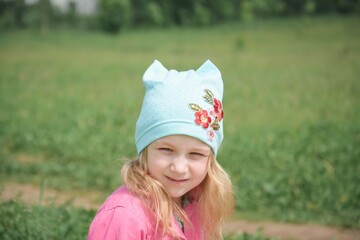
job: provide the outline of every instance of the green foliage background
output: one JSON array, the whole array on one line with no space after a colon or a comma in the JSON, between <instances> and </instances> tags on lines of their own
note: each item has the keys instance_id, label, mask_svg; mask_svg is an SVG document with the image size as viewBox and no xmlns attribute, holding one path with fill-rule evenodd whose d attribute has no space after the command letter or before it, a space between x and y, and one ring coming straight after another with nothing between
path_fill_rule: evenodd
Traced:
<instances>
[{"instance_id":1,"label":"green foliage background","mask_svg":"<svg viewBox=\"0 0 360 240\"><path fill-rule=\"evenodd\" d=\"M216 0L175 0L171 1L165 0L96 0L96 10L88 15L78 14L78 2L75 0L67 1L67 9L61 9L48 0L28 1L27 5L25 0L0 0L0 31L10 29L22 28L41 29L42 32L46 32L51 28L67 28L101 30L111 33L117 33L126 28L151 27L163 27L180 26L184 27L195 26L209 26L234 21L273 17L306 16L312 16L328 14L359 15L360 11L360 0L224 0L220 1Z\"/></svg>"},{"instance_id":2,"label":"green foliage background","mask_svg":"<svg viewBox=\"0 0 360 240\"><path fill-rule=\"evenodd\" d=\"M81 209L77 209L66 205L60 206L42 207L44 206L37 205L30 207L15 201L8 201L10 202L0 203L0 213L2 217L0 219L0 236L2 240L26 239L31 240L65 239L72 240L86 239L88 228L91 220L95 213L95 211L88 211Z\"/></svg>"},{"instance_id":3,"label":"green foliage background","mask_svg":"<svg viewBox=\"0 0 360 240\"><path fill-rule=\"evenodd\" d=\"M104 193L104 197L120 185L119 172L122 160L135 156L134 137L134 128L139 112L144 91L141 80L142 74L156 57L167 67L182 70L199 67L208 57L221 69L225 85L224 109L225 113L225 139L217 159L231 175L237 194L236 207L241 217L252 219L267 219L294 222L315 222L360 228L360 163L360 77L360 34L358 17L325 17L320 18L295 18L227 24L209 28L197 29L129 30L118 36L108 36L98 33L56 30L44 35L31 31L10 31L0 37L0 181L29 182L38 185L45 183L48 187L64 190L97 190Z\"/></svg>"},{"instance_id":4,"label":"green foliage background","mask_svg":"<svg viewBox=\"0 0 360 240\"><path fill-rule=\"evenodd\" d=\"M8 201L10 202L0 203L0 213L2 217L0 220L0 236L2 240L26 239L31 240L65 239L72 240L86 239L88 228L95 213L95 211L88 211L72 207L68 205L44 207L45 206L35 205L30 207L15 201ZM228 235L223 238L226 240L276 240L273 238L268 238L264 237L261 228L255 234L251 235L247 233L244 233L240 235Z\"/></svg>"}]
</instances>

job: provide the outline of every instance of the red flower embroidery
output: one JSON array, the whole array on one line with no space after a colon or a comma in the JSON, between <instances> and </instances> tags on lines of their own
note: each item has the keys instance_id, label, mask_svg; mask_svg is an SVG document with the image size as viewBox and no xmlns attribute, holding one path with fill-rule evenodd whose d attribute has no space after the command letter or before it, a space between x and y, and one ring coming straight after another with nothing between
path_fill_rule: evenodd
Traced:
<instances>
[{"instance_id":1,"label":"red flower embroidery","mask_svg":"<svg viewBox=\"0 0 360 240\"><path fill-rule=\"evenodd\" d=\"M208 129L207 136L208 134L208 138L211 142L212 140L215 136L215 131L211 129L209 131Z\"/></svg>"},{"instance_id":2,"label":"red flower embroidery","mask_svg":"<svg viewBox=\"0 0 360 240\"><path fill-rule=\"evenodd\" d=\"M224 113L223 112L221 100L220 102L218 99L214 98L214 110L217 115L219 121L221 121L223 118Z\"/></svg>"},{"instance_id":3,"label":"red flower embroidery","mask_svg":"<svg viewBox=\"0 0 360 240\"><path fill-rule=\"evenodd\" d=\"M221 101L215 98L213 92L208 89L204 89L205 94L203 97L204 101L209 104L213 107L206 110L203 110L201 106L195 103L189 103L190 110L191 109L195 111L195 122L196 124L201 126L205 129L206 129L208 140L211 141L215 138L216 131L220 129L220 123L222 120L224 115L223 108Z\"/></svg>"},{"instance_id":4,"label":"red flower embroidery","mask_svg":"<svg viewBox=\"0 0 360 240\"><path fill-rule=\"evenodd\" d=\"M209 116L207 111L206 110L202 110L195 113L195 115L196 119L195 117L195 123L202 126L202 127L206 129L207 127L208 129L210 122L211 124L211 118Z\"/></svg>"}]
</instances>

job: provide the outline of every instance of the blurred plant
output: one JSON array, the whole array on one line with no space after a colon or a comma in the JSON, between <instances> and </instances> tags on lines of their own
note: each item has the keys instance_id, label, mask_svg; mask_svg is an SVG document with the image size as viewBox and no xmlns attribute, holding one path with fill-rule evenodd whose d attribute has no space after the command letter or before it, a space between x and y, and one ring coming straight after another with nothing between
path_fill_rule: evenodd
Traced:
<instances>
[{"instance_id":1,"label":"blurred plant","mask_svg":"<svg viewBox=\"0 0 360 240\"><path fill-rule=\"evenodd\" d=\"M265 237L263 233L263 229L262 228L258 228L260 229L257 229L256 233L252 235L248 234L249 233L244 233L240 235L235 235L225 236L224 240L276 240L276 238L269 238Z\"/></svg>"},{"instance_id":2,"label":"blurred plant","mask_svg":"<svg viewBox=\"0 0 360 240\"><path fill-rule=\"evenodd\" d=\"M90 211L74 208L70 205L65 205L58 207L53 206L45 207L39 205L35 205L31 207L27 207L22 202L10 201L8 202L0 202L0 239L4 240L21 239L35 240L42 239L66 239L70 240L85 239L87 234L88 228L95 213L94 211Z\"/></svg>"},{"instance_id":3,"label":"blurred plant","mask_svg":"<svg viewBox=\"0 0 360 240\"><path fill-rule=\"evenodd\" d=\"M24 28L25 26L25 20L24 22L26 8L25 1L23 0L15 0L11 1L5 0L0 0L0 29L7 28Z\"/></svg>"},{"instance_id":4,"label":"blurred plant","mask_svg":"<svg viewBox=\"0 0 360 240\"><path fill-rule=\"evenodd\" d=\"M29 27L40 28L44 32L49 28L66 26L71 27L79 27L89 29L98 29L99 25L101 29L107 32L116 33L125 27L152 26L206 26L225 22L241 20L252 20L257 18L279 16L299 16L331 13L350 14L360 14L360 0L260 0L225 0L221 1L213 0L176 0L172 1L162 0L99 0L97 12L91 17L78 15L76 7L75 0L68 1L68 11L64 13L52 6L50 0L39 0L33 4L26 4L26 0L0 0L0 29L19 28ZM97 21L98 25L94 23L93 18L97 17Z\"/></svg>"},{"instance_id":5,"label":"blurred plant","mask_svg":"<svg viewBox=\"0 0 360 240\"><path fill-rule=\"evenodd\" d=\"M51 18L53 14L53 9L50 0L41 0L39 1L40 15L40 30L44 33L46 33L48 31L50 23Z\"/></svg>"},{"instance_id":6,"label":"blurred plant","mask_svg":"<svg viewBox=\"0 0 360 240\"><path fill-rule=\"evenodd\" d=\"M202 26L209 25L211 22L211 13L208 8L207 8L201 4L196 4L195 9L194 8L195 12L196 24Z\"/></svg>"},{"instance_id":7,"label":"blurred plant","mask_svg":"<svg viewBox=\"0 0 360 240\"><path fill-rule=\"evenodd\" d=\"M147 10L149 22L151 25L160 26L164 25L165 21L163 14L163 12L159 4L155 2L151 1L147 4Z\"/></svg>"},{"instance_id":8,"label":"blurred plant","mask_svg":"<svg viewBox=\"0 0 360 240\"><path fill-rule=\"evenodd\" d=\"M132 14L132 10L131 5L129 0L99 0L99 20L101 28L105 31L111 33L118 33L123 28L131 23Z\"/></svg>"},{"instance_id":9,"label":"blurred plant","mask_svg":"<svg viewBox=\"0 0 360 240\"><path fill-rule=\"evenodd\" d=\"M68 7L67 11L66 16L67 23L71 26L77 26L78 22L77 6L75 1L73 0L68 2Z\"/></svg>"}]
</instances>

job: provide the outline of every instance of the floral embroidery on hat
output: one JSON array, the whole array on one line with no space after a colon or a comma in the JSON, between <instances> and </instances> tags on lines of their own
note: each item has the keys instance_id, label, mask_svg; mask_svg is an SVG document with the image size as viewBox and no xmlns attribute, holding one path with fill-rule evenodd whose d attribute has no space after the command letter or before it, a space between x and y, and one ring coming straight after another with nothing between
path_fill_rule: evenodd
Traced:
<instances>
[{"instance_id":1,"label":"floral embroidery on hat","mask_svg":"<svg viewBox=\"0 0 360 240\"><path fill-rule=\"evenodd\" d=\"M207 111L205 110L200 110L202 111L197 111L195 114L196 120L195 118L195 123L202 126L202 127L206 129L207 128L209 127L209 123L211 123L211 121L212 121L210 116L209 116Z\"/></svg>"},{"instance_id":2,"label":"floral embroidery on hat","mask_svg":"<svg viewBox=\"0 0 360 240\"><path fill-rule=\"evenodd\" d=\"M204 101L209 104L213 107L206 110L202 109L199 105L194 103L190 103L189 106L194 112L195 110L195 122L196 124L201 126L205 129L207 129L207 136L210 141L212 141L215 136L215 131L219 130L220 128L220 124L219 124L222 120L224 115L223 108L221 101L215 98L213 93L208 89L204 89L205 94L203 97Z\"/></svg>"}]
</instances>

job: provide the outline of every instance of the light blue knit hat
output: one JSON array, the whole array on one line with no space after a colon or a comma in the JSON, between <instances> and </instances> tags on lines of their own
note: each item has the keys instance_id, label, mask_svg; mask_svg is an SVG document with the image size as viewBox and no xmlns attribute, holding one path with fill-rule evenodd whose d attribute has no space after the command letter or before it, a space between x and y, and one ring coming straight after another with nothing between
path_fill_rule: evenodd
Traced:
<instances>
[{"instance_id":1,"label":"light blue knit hat","mask_svg":"<svg viewBox=\"0 0 360 240\"><path fill-rule=\"evenodd\" d=\"M146 90L140 115L136 123L135 140L138 154L147 146L154 141L165 136L180 134L194 137L208 144L216 155L219 147L223 139L223 112L222 107L223 85L221 74L217 67L208 59L199 69L184 71L168 70L156 59L144 74L143 80Z\"/></svg>"}]
</instances>

